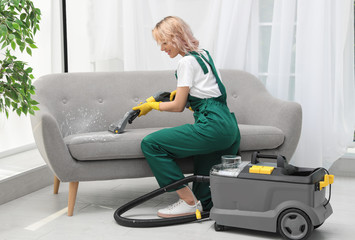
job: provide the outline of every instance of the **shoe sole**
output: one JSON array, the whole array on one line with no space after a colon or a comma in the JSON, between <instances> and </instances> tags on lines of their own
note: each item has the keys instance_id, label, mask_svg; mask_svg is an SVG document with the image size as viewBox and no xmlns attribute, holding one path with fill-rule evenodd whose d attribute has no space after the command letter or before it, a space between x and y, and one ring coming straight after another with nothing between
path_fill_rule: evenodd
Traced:
<instances>
[{"instance_id":1,"label":"shoe sole","mask_svg":"<svg viewBox=\"0 0 355 240\"><path fill-rule=\"evenodd\" d=\"M195 215L195 212L186 213L178 214L167 214L159 213L158 211L157 215L160 217L165 218L169 218L178 217L182 216Z\"/></svg>"}]
</instances>

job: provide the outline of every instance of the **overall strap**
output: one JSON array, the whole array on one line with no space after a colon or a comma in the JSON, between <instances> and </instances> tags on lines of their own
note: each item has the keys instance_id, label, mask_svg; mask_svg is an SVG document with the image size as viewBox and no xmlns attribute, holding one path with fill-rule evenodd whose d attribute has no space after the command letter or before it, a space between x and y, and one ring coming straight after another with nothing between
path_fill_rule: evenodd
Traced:
<instances>
[{"instance_id":1,"label":"overall strap","mask_svg":"<svg viewBox=\"0 0 355 240\"><path fill-rule=\"evenodd\" d=\"M201 67L204 73L204 74L208 73L208 69L205 63L206 61L211 68L211 69L216 79L219 89L220 90L222 95L220 97L225 101L227 97L225 86L224 86L219 77L218 73L216 69L213 61L208 51L204 49L203 49L206 53L208 57L208 61L206 58L203 54L200 54L195 51L188 52L185 56L190 55L192 55L197 61ZM178 78L177 73L175 70L175 75L176 79ZM202 57L205 61L205 62L200 58Z\"/></svg>"},{"instance_id":2,"label":"overall strap","mask_svg":"<svg viewBox=\"0 0 355 240\"><path fill-rule=\"evenodd\" d=\"M219 77L218 73L215 67L213 60L210 55L208 51L204 49L203 49L207 54L209 60L206 59L204 55L201 54L201 56L210 66L218 84L220 90L222 94L222 95L226 95L226 90L224 85L221 81Z\"/></svg>"},{"instance_id":3,"label":"overall strap","mask_svg":"<svg viewBox=\"0 0 355 240\"><path fill-rule=\"evenodd\" d=\"M185 55L190 55L194 56L197 61L201 67L205 75L206 74L208 73L208 69L204 62L203 61L199 56L200 56L197 52L193 51L190 52Z\"/></svg>"}]
</instances>

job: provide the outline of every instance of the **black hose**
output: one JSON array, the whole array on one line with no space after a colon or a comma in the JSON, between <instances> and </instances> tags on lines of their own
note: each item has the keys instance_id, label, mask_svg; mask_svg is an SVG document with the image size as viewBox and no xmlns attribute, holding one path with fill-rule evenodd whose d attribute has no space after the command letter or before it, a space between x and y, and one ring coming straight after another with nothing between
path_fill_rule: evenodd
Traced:
<instances>
[{"instance_id":1,"label":"black hose","mask_svg":"<svg viewBox=\"0 0 355 240\"><path fill-rule=\"evenodd\" d=\"M199 182L209 182L210 179L209 176L204 176L194 175L185 178L166 186L153 191L129 202L120 207L115 211L114 216L116 222L120 225L128 227L135 227L139 228L148 227L155 227L172 225L185 223L197 220L195 215L190 215L170 218L158 219L131 219L120 216L127 211L144 202L155 197L184 184L192 181ZM209 212L201 212L201 219L209 217Z\"/></svg>"}]
</instances>

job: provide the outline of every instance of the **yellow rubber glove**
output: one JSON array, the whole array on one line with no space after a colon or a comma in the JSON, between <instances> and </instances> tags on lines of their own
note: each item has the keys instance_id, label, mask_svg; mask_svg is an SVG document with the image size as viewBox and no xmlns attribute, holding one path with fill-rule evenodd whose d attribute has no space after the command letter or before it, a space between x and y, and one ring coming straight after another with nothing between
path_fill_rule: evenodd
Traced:
<instances>
[{"instance_id":1,"label":"yellow rubber glove","mask_svg":"<svg viewBox=\"0 0 355 240\"><path fill-rule=\"evenodd\" d=\"M170 101L173 101L176 95L177 90L175 90L171 92L170 95Z\"/></svg>"},{"instance_id":2,"label":"yellow rubber glove","mask_svg":"<svg viewBox=\"0 0 355 240\"><path fill-rule=\"evenodd\" d=\"M134 110L140 110L140 112L138 116L139 117L143 115L147 115L145 114L149 113L152 109L159 110L161 109L159 108L160 102L147 102L132 108Z\"/></svg>"},{"instance_id":3,"label":"yellow rubber glove","mask_svg":"<svg viewBox=\"0 0 355 240\"><path fill-rule=\"evenodd\" d=\"M151 97L147 98L146 101L147 102L156 102L156 101L152 95Z\"/></svg>"}]
</instances>

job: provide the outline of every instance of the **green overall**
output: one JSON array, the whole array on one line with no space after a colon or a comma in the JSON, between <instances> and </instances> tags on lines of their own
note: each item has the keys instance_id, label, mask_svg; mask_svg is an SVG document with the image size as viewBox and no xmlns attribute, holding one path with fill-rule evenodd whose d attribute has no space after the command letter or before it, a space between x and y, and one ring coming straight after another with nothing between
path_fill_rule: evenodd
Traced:
<instances>
[{"instance_id":1,"label":"green overall","mask_svg":"<svg viewBox=\"0 0 355 240\"><path fill-rule=\"evenodd\" d=\"M162 187L184 178L182 171L176 163L174 159L189 157L194 155L194 174L208 176L212 166L220 163L222 155L236 154L240 144L240 134L236 119L233 113L229 111L226 101L227 96L225 88L218 75L212 59L206 50L209 60L195 52L188 53L194 56L206 74L208 70L201 57L209 64L218 84L221 96L213 98L200 99L189 95L188 100L194 113L195 123L182 125L177 127L163 129L146 136L141 143L142 150L160 186ZM209 210L212 206L210 189L208 183L193 183L193 191L197 199L201 201L204 211Z\"/></svg>"}]
</instances>

